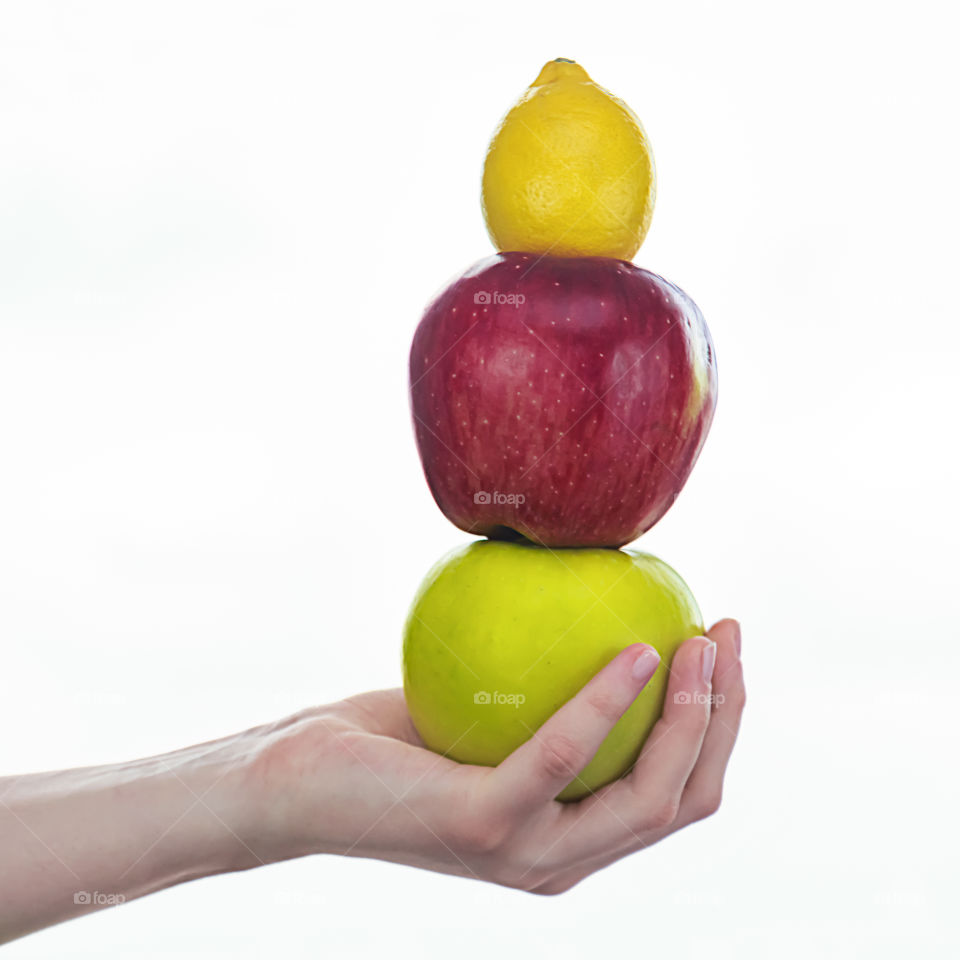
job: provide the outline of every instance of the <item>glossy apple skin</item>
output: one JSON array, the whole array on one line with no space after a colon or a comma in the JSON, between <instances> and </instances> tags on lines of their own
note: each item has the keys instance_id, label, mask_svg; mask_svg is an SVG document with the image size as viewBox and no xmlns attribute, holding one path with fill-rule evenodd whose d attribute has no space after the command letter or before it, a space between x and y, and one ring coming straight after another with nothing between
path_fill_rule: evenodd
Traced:
<instances>
[{"instance_id":1,"label":"glossy apple skin","mask_svg":"<svg viewBox=\"0 0 960 960\"><path fill-rule=\"evenodd\" d=\"M517 533L547 546L621 546L648 530L664 515L685 483L706 438L716 405L717 371L710 334L698 308L682 289L628 262L603 258L555 258L505 252L478 263L441 293L427 309L415 333L410 356L411 403L416 439L429 487L440 509L457 527L474 534L509 538ZM484 303L484 295L514 301Z\"/></svg>"},{"instance_id":2,"label":"glossy apple skin","mask_svg":"<svg viewBox=\"0 0 960 960\"><path fill-rule=\"evenodd\" d=\"M409 713L426 746L460 762L494 766L520 745L622 649L639 641L653 645L661 655L661 663L651 681L614 728L584 772L561 793L558 799L576 800L629 771L662 710L670 661L683 640L703 633L702 616L689 588L675 571L658 558L640 552L603 549L547 550L532 544L484 540L450 553L428 574L416 596L405 626L403 653L404 690ZM482 693L490 694L491 703L475 702Z\"/></svg>"}]
</instances>

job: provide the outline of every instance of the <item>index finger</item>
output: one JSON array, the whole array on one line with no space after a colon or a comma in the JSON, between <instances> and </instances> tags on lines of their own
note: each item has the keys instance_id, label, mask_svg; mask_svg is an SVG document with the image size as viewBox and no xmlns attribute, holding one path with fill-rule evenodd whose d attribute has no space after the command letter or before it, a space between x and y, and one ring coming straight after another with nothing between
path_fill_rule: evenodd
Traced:
<instances>
[{"instance_id":1,"label":"index finger","mask_svg":"<svg viewBox=\"0 0 960 960\"><path fill-rule=\"evenodd\" d=\"M620 652L573 697L498 766L493 779L493 793L510 809L533 809L552 801L588 764L614 726L630 706L656 671L660 658L655 648L641 644L634 644Z\"/></svg>"}]
</instances>

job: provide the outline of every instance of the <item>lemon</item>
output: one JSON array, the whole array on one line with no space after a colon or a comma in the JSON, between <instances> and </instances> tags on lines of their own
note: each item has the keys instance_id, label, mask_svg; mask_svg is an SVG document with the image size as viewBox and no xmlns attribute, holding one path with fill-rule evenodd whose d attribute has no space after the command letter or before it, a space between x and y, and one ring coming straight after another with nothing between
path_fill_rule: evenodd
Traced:
<instances>
[{"instance_id":1,"label":"lemon","mask_svg":"<svg viewBox=\"0 0 960 960\"><path fill-rule=\"evenodd\" d=\"M650 145L638 118L626 104L592 81L584 69L573 61L562 58L546 63L536 80L500 123L488 150L483 172L482 201L487 228L497 250L534 252L559 256L600 256L631 260L648 232L655 200L655 169Z\"/></svg>"}]
</instances>

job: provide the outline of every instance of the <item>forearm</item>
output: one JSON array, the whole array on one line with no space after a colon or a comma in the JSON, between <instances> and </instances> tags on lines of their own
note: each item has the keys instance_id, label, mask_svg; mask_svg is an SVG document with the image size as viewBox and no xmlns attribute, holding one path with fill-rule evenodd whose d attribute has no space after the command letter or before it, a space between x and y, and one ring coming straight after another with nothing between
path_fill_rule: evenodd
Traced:
<instances>
[{"instance_id":1,"label":"forearm","mask_svg":"<svg viewBox=\"0 0 960 960\"><path fill-rule=\"evenodd\" d=\"M256 865L261 861L248 845L244 799L252 746L243 735L161 756L120 764L0 779L0 943L52 924L194 878Z\"/></svg>"}]
</instances>

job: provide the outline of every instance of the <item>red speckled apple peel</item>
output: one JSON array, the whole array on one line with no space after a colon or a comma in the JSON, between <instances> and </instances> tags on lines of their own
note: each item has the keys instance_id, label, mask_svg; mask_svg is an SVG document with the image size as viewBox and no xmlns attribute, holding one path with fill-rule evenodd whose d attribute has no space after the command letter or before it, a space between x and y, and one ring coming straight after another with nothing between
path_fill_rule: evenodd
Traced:
<instances>
[{"instance_id":1,"label":"red speckled apple peel","mask_svg":"<svg viewBox=\"0 0 960 960\"><path fill-rule=\"evenodd\" d=\"M439 295L428 308L415 335L410 360L412 409L417 442L430 490L442 511L458 527L474 534L498 537L520 534L544 546L622 546L644 533L666 513L689 475L707 435L716 402L716 365L709 333L698 308L678 287L627 262L597 258L555 258L508 252L482 261Z\"/></svg>"}]
</instances>

